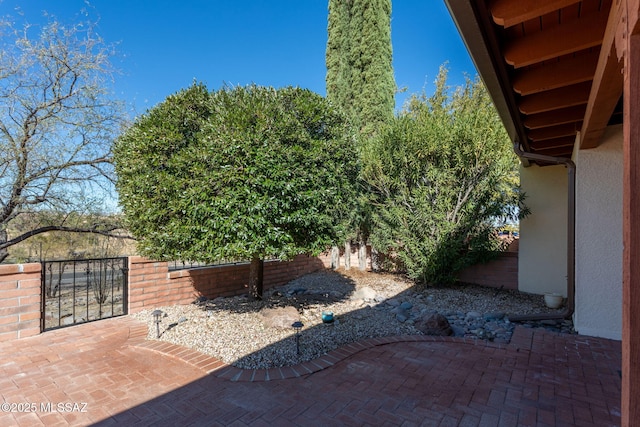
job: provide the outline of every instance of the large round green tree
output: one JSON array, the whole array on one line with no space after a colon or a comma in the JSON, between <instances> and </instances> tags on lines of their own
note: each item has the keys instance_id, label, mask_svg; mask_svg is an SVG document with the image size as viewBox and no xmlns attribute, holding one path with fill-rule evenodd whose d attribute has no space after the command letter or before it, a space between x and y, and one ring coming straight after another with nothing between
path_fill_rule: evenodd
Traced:
<instances>
[{"instance_id":1,"label":"large round green tree","mask_svg":"<svg viewBox=\"0 0 640 427\"><path fill-rule=\"evenodd\" d=\"M262 261L269 256L287 259L302 253L317 254L342 237L344 220L354 200L353 185L358 174L356 156L346 120L322 97L307 90L292 87L277 89L255 86L225 88L211 93L202 84L193 86L169 97L140 118L118 140L114 148L114 154L120 198L131 231L139 240L141 254L157 259L171 259L208 262L227 259L251 259L250 288L253 296L262 297Z\"/></svg>"}]
</instances>

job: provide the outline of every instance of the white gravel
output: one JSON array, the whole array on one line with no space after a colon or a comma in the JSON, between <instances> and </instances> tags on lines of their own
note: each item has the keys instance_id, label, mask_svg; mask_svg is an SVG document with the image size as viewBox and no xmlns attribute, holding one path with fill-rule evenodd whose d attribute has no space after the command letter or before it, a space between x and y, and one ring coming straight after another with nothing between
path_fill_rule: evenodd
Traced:
<instances>
[{"instance_id":1,"label":"white gravel","mask_svg":"<svg viewBox=\"0 0 640 427\"><path fill-rule=\"evenodd\" d=\"M314 359L345 344L367 338L395 335L420 334L413 326L413 321L399 322L391 309L404 301L410 303L412 313L418 315L430 312L448 313L459 312L522 314L551 311L545 307L542 296L470 285L458 285L447 288L419 288L412 282L400 276L352 270L345 272L322 271L301 277L284 286L266 291L264 301L253 301L246 297L220 298L197 304L157 307L165 313L160 326L161 340L192 348L240 368L249 369L288 366ZM295 331L290 326L282 329L266 326L261 312L264 308L294 306L304 326L299 336L300 354L296 351ZM149 339L156 339L156 327L150 309L131 316L149 322ZM321 318L322 311L333 311L336 322L324 325ZM362 292L372 294L371 290L375 291L375 298L362 300Z\"/></svg>"}]
</instances>

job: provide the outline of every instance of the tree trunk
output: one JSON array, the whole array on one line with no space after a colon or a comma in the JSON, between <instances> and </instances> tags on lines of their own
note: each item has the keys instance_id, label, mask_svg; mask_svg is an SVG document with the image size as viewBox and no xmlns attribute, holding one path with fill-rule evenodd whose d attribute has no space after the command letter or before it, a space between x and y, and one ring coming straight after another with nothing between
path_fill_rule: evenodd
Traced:
<instances>
[{"instance_id":1,"label":"tree trunk","mask_svg":"<svg viewBox=\"0 0 640 427\"><path fill-rule=\"evenodd\" d=\"M264 261L263 259L256 255L254 255L251 261L250 267L249 282L249 286L250 294L254 299L261 300L263 297L263 283Z\"/></svg>"}]
</instances>

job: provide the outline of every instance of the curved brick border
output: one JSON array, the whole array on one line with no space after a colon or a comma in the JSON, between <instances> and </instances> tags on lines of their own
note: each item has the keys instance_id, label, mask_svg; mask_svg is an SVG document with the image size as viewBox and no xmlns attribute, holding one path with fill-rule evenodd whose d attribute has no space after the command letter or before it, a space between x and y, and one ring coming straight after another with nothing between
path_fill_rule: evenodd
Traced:
<instances>
[{"instance_id":1,"label":"curved brick border","mask_svg":"<svg viewBox=\"0 0 640 427\"><path fill-rule=\"evenodd\" d=\"M532 330L524 328L517 327L510 343L495 343L473 338L444 337L413 335L393 336L367 339L340 347L316 359L288 367L261 369L242 369L227 364L216 358L186 347L166 342L146 339L148 331L146 324L142 323L138 326L130 327L130 331L128 343L134 346L157 352L167 356L177 358L193 366L219 378L240 382L252 382L278 380L303 377L330 367L362 351L379 346L397 343L416 342L442 342L477 346L490 347L498 349L516 348L527 350L531 349Z\"/></svg>"}]
</instances>

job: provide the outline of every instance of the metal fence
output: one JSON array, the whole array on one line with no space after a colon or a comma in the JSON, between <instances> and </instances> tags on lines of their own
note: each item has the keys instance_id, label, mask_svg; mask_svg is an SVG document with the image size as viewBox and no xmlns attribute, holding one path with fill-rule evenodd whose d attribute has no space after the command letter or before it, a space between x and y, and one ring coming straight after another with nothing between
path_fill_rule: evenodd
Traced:
<instances>
[{"instance_id":1,"label":"metal fence","mask_svg":"<svg viewBox=\"0 0 640 427\"><path fill-rule=\"evenodd\" d=\"M201 268L217 266L228 265L234 265L248 263L248 261L240 260L242 261L236 261L222 260L215 262L211 263L207 263L186 261L172 261L168 262L168 267L169 271L174 271L179 270Z\"/></svg>"},{"instance_id":2,"label":"metal fence","mask_svg":"<svg viewBox=\"0 0 640 427\"><path fill-rule=\"evenodd\" d=\"M43 331L92 321L127 314L128 278L128 257L123 257L97 259L42 261L42 283L41 330Z\"/></svg>"}]
</instances>

